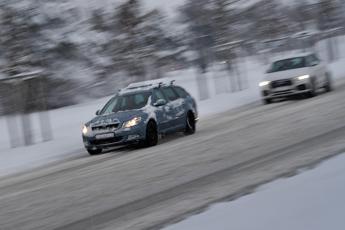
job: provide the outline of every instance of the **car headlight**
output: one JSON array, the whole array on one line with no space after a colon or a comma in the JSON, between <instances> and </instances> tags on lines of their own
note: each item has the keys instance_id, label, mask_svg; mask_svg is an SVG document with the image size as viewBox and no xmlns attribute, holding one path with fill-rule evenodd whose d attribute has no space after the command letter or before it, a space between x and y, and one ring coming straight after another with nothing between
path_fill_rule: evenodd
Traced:
<instances>
[{"instance_id":1,"label":"car headlight","mask_svg":"<svg viewBox=\"0 0 345 230\"><path fill-rule=\"evenodd\" d=\"M310 75L303 75L296 78L301 81L301 80L305 80L310 78Z\"/></svg>"},{"instance_id":2,"label":"car headlight","mask_svg":"<svg viewBox=\"0 0 345 230\"><path fill-rule=\"evenodd\" d=\"M140 117L136 117L132 119L131 120L124 123L123 128L129 128L133 127L137 125L141 122L142 118Z\"/></svg>"},{"instance_id":3,"label":"car headlight","mask_svg":"<svg viewBox=\"0 0 345 230\"><path fill-rule=\"evenodd\" d=\"M85 124L82 129L82 133L85 135L87 135L88 134L90 130L89 127L88 128Z\"/></svg>"},{"instance_id":4,"label":"car headlight","mask_svg":"<svg viewBox=\"0 0 345 230\"><path fill-rule=\"evenodd\" d=\"M262 87L266 86L270 84L270 81L263 81L259 83L259 86Z\"/></svg>"}]
</instances>

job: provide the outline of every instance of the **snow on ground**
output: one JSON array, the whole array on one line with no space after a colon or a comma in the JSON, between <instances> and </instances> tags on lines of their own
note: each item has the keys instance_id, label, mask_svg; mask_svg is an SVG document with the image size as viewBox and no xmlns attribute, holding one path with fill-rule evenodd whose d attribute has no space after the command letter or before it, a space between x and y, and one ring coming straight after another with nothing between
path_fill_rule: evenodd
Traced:
<instances>
[{"instance_id":1,"label":"snow on ground","mask_svg":"<svg viewBox=\"0 0 345 230\"><path fill-rule=\"evenodd\" d=\"M268 230L272 229L287 230L300 230L311 229L315 230L336 229L344 229L345 223L344 215L345 211L345 185L344 181L345 175L345 156L344 154L322 164L318 168L288 179L281 179L259 188L257 192L239 199L232 202L214 205L211 209L203 213L190 218L182 222L163 229L166 230L225 230L231 229L246 230Z\"/></svg>"},{"instance_id":2,"label":"snow on ground","mask_svg":"<svg viewBox=\"0 0 345 230\"><path fill-rule=\"evenodd\" d=\"M80 156L80 151L82 146L81 131L83 123L92 118L93 115L100 105L105 103L107 99L100 99L92 102L64 108L56 110L50 112L50 115L54 140L49 142L41 143L41 140L38 126L38 114L33 114L31 118L34 124L33 129L35 140L38 144L27 147L22 147L11 149L9 145L9 139L7 135L7 126L5 118L0 118L0 126L4 128L3 132L5 135L0 136L0 177L13 173L20 172L24 170L44 165L52 162L70 157ZM20 126L20 119L17 117L18 126Z\"/></svg>"}]
</instances>

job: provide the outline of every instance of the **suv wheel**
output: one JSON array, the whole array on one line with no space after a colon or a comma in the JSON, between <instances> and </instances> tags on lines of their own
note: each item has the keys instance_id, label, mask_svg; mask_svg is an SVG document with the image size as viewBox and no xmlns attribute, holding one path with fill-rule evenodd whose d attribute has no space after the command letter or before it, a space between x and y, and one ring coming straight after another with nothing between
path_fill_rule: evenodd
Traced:
<instances>
[{"instance_id":1,"label":"suv wheel","mask_svg":"<svg viewBox=\"0 0 345 230\"><path fill-rule=\"evenodd\" d=\"M186 120L186 125L184 133L187 135L189 135L194 134L196 130L196 126L195 117L193 113L191 112L190 111L187 115Z\"/></svg>"},{"instance_id":2,"label":"suv wheel","mask_svg":"<svg viewBox=\"0 0 345 230\"><path fill-rule=\"evenodd\" d=\"M91 155L98 155L102 153L102 149L98 149L94 150L90 149L87 149L88 153Z\"/></svg>"},{"instance_id":3,"label":"suv wheel","mask_svg":"<svg viewBox=\"0 0 345 230\"><path fill-rule=\"evenodd\" d=\"M149 121L148 125L147 126L146 133L145 146L149 147L157 145L158 141L158 135L157 126L154 121Z\"/></svg>"}]
</instances>

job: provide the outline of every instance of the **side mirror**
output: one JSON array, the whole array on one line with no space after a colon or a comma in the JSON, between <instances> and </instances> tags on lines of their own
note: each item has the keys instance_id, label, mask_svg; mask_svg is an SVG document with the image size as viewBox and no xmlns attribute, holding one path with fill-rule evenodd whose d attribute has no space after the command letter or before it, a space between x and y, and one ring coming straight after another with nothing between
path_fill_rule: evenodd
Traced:
<instances>
[{"instance_id":1,"label":"side mirror","mask_svg":"<svg viewBox=\"0 0 345 230\"><path fill-rule=\"evenodd\" d=\"M154 104L154 106L159 107L159 106L163 106L167 104L167 101L163 99L161 99L157 100Z\"/></svg>"},{"instance_id":2,"label":"side mirror","mask_svg":"<svg viewBox=\"0 0 345 230\"><path fill-rule=\"evenodd\" d=\"M100 112L102 111L98 110L97 110L95 114L95 115L99 116L97 115L100 115Z\"/></svg>"}]
</instances>

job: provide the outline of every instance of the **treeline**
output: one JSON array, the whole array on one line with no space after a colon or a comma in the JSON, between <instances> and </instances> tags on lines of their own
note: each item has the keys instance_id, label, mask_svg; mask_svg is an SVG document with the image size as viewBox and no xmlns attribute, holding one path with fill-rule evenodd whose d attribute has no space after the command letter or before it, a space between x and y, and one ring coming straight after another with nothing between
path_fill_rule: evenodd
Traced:
<instances>
[{"instance_id":1,"label":"treeline","mask_svg":"<svg viewBox=\"0 0 345 230\"><path fill-rule=\"evenodd\" d=\"M229 62L240 54L235 50L244 43L256 44L262 41L292 35L298 32L312 28L323 31L344 26L344 2L337 0L324 0L313 2L302 0L293 5L284 5L278 0L263 0L244 8L239 0L186 0L185 4L178 9L176 21L170 21L160 10L145 11L142 6L142 0L128 0L113 9L100 8L96 9L82 10L70 1L13 0L0 3L0 67L3 76L9 77L28 72L39 71L48 77L49 107L57 107L75 102L76 95L89 96L101 96L114 92L116 87L121 87L123 82L156 78L162 77L167 71L195 66L206 72L210 63L217 61ZM257 49L243 48L240 55L248 55Z\"/></svg>"}]
</instances>

